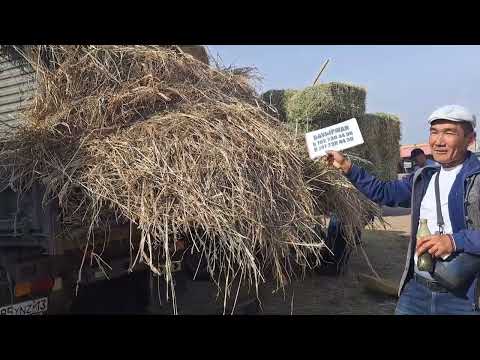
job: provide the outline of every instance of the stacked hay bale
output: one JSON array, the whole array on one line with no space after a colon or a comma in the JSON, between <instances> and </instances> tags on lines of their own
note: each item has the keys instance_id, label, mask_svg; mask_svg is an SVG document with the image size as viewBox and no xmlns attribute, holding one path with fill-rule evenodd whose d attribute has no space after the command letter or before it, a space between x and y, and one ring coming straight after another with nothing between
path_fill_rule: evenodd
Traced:
<instances>
[{"instance_id":1,"label":"stacked hay bale","mask_svg":"<svg viewBox=\"0 0 480 360\"><path fill-rule=\"evenodd\" d=\"M366 90L361 87L349 84L332 82L309 87L301 91L289 92L287 96L283 95L281 90L276 90L270 97L280 99L284 102L277 101L279 108L284 109L286 120L290 128L298 132L311 131L336 124L354 117L360 118L364 115L366 106ZM364 167L371 171L374 169L367 155L358 147L345 151L350 155L355 163Z\"/></svg>"},{"instance_id":2,"label":"stacked hay bale","mask_svg":"<svg viewBox=\"0 0 480 360\"><path fill-rule=\"evenodd\" d=\"M270 90L262 94L261 98L268 105L273 108L273 115L279 118L283 122L288 122L287 114L288 110L287 109L290 103L290 99L299 91L292 89L286 89L284 90Z\"/></svg>"},{"instance_id":3,"label":"stacked hay bale","mask_svg":"<svg viewBox=\"0 0 480 360\"><path fill-rule=\"evenodd\" d=\"M17 133L0 140L0 178L21 193L27 191L36 181L45 184L45 201L57 200L63 214L62 221L67 233L74 227L100 228L112 223L130 223L137 227L140 235L133 246L137 250L132 262L142 260L158 275L160 263L165 264L165 276L173 291L170 250L183 235L195 233L193 246L205 255L209 272L218 284L224 284L225 295L230 296L230 286L235 278L256 288L271 271L280 286L284 286L292 272L290 265L292 259L303 268L320 263L323 240L315 229L323 226L331 212L335 212L349 231L347 235L353 241L355 233L376 210L374 204L366 200L334 169L322 163L309 161L303 142L263 108L245 70L215 69L187 55L176 46L83 46L34 46L21 53L38 73L38 90L26 117L27 121ZM85 249L94 246L92 239L86 238Z\"/></svg>"},{"instance_id":4,"label":"stacked hay bale","mask_svg":"<svg viewBox=\"0 0 480 360\"><path fill-rule=\"evenodd\" d=\"M332 125L355 117L359 124L360 129L364 138L365 144L346 150L355 163L384 180L395 179L399 157L400 126L399 118L394 115L383 113L365 114L366 104L366 92L364 88L348 84L338 83L328 83L306 88L302 91L280 90L273 90L266 92L263 96L264 100L273 104L278 110L280 119L287 122L291 128L301 132L314 130Z\"/></svg>"},{"instance_id":5,"label":"stacked hay bale","mask_svg":"<svg viewBox=\"0 0 480 360\"><path fill-rule=\"evenodd\" d=\"M308 87L292 96L287 106L287 114L288 122L297 126L301 129L310 131L329 126L349 119L353 117L359 117L365 113L366 90L364 88L347 84L333 82L333 83L324 84Z\"/></svg>"},{"instance_id":6,"label":"stacked hay bale","mask_svg":"<svg viewBox=\"0 0 480 360\"><path fill-rule=\"evenodd\" d=\"M364 138L365 144L359 146L356 150L359 156L370 161L372 164L371 168L366 168L383 180L393 180L397 178L397 169L400 158L399 150L401 137L400 124L400 120L398 116L386 113L374 113L372 114L366 114L358 118L359 127Z\"/></svg>"}]
</instances>

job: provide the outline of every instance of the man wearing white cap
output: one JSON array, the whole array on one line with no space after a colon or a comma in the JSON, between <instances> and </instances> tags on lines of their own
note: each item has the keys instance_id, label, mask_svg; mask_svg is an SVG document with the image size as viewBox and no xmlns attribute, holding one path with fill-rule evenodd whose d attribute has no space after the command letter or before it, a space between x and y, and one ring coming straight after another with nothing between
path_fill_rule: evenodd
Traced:
<instances>
[{"instance_id":1,"label":"man wearing white cap","mask_svg":"<svg viewBox=\"0 0 480 360\"><path fill-rule=\"evenodd\" d=\"M386 206L411 207L411 236L405 269L399 288L399 298L395 314L466 314L479 315L480 237L480 175L480 161L467 149L475 140L476 117L468 109L457 105L448 105L435 110L428 119L430 130L429 142L434 160L442 166L426 165L404 179L395 181L381 181L370 175L363 169L352 164L350 160L340 152L328 151L328 161L343 172L348 179L363 193L372 200ZM434 266L427 271L419 268L418 257L426 252L432 255ZM420 219L426 219L431 235L415 240Z\"/></svg>"}]
</instances>

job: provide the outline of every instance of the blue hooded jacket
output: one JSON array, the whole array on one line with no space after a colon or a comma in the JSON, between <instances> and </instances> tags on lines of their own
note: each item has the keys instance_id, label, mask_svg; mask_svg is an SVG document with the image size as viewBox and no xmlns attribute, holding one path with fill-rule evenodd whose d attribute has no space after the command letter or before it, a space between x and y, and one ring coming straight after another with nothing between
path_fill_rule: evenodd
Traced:
<instances>
[{"instance_id":1,"label":"blue hooded jacket","mask_svg":"<svg viewBox=\"0 0 480 360\"><path fill-rule=\"evenodd\" d=\"M404 274L400 283L399 295L405 284L413 275L414 268L413 257L416 245L416 235L419 219L421 202L426 191L431 178L440 168L436 166L427 166L401 180L383 181L377 179L358 166L353 165L351 170L346 176L354 185L358 189L371 200L379 204L394 207L411 207L411 235ZM480 229L476 230L467 229L467 222L470 221L466 209L466 189L468 178L480 173L480 161L469 151L462 167L454 182L448 197L448 205L453 234L457 252L465 252L480 255ZM478 277L470 286L467 295L474 304L476 301L475 287Z\"/></svg>"}]
</instances>

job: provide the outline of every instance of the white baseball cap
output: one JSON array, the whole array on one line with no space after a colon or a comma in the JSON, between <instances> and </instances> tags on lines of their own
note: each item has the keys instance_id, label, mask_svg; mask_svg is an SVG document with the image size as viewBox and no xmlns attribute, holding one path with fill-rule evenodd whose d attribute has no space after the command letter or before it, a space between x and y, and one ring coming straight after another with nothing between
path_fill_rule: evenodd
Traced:
<instances>
[{"instance_id":1,"label":"white baseball cap","mask_svg":"<svg viewBox=\"0 0 480 360\"><path fill-rule=\"evenodd\" d=\"M472 126L474 130L476 126L476 116L472 113L466 108L462 106L456 105L447 105L442 107L441 107L436 110L429 116L428 121L429 124L436 120L447 120L457 122L469 122Z\"/></svg>"}]
</instances>

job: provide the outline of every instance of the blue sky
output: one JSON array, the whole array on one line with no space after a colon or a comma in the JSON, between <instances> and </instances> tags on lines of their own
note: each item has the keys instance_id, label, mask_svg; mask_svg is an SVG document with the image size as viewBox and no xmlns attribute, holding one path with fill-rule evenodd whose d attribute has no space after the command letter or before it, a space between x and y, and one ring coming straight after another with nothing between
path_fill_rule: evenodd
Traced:
<instances>
[{"instance_id":1,"label":"blue sky","mask_svg":"<svg viewBox=\"0 0 480 360\"><path fill-rule=\"evenodd\" d=\"M456 103L467 107L478 116L480 107L480 46L460 46L394 45L390 46L350 45L323 46L319 45L208 45L211 55L220 57L223 65L248 66L256 67L263 79L258 91L289 88L299 89L311 85L322 64L328 58L330 62L320 79L321 82L338 81L363 86L367 89L367 112L388 112L400 116L402 127L402 144L427 142L428 134L426 119L435 108L443 105Z\"/></svg>"}]
</instances>

